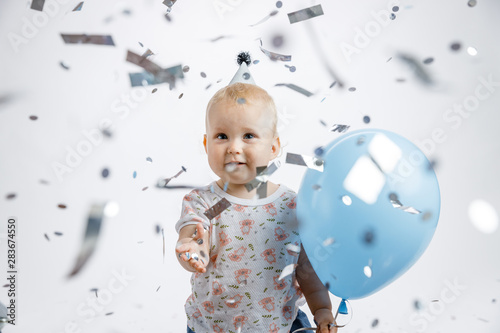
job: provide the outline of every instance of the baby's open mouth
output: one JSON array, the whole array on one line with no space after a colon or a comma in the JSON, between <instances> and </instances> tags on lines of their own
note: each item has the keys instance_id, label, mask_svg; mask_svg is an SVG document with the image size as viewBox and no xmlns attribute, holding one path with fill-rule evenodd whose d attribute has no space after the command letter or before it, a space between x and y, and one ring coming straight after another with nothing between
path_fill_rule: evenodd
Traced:
<instances>
[{"instance_id":1,"label":"baby's open mouth","mask_svg":"<svg viewBox=\"0 0 500 333\"><path fill-rule=\"evenodd\" d=\"M227 172L231 172L235 170L238 166L246 164L242 162L230 162L225 165L225 169Z\"/></svg>"}]
</instances>

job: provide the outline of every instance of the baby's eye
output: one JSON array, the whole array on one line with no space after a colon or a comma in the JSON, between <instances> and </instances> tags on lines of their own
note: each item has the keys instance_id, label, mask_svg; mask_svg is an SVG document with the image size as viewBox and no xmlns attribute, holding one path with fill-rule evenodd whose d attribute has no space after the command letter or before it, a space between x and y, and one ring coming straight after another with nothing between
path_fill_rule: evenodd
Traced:
<instances>
[{"instance_id":1,"label":"baby's eye","mask_svg":"<svg viewBox=\"0 0 500 333\"><path fill-rule=\"evenodd\" d=\"M225 134L221 133L217 135L216 138L219 139L227 139L227 136Z\"/></svg>"},{"instance_id":2,"label":"baby's eye","mask_svg":"<svg viewBox=\"0 0 500 333\"><path fill-rule=\"evenodd\" d=\"M251 139L255 137L254 134L248 133L246 134L245 134L244 138L247 139Z\"/></svg>"}]
</instances>

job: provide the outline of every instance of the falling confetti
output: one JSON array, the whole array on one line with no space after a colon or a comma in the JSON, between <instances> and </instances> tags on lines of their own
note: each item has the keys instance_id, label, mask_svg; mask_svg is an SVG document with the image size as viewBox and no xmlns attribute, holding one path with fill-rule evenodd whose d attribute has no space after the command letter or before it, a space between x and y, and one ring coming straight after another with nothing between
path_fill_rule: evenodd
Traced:
<instances>
[{"instance_id":1,"label":"falling confetti","mask_svg":"<svg viewBox=\"0 0 500 333\"><path fill-rule=\"evenodd\" d=\"M190 67L186 65L186 67L185 65L182 69L182 71L185 73L189 72L190 68Z\"/></svg>"},{"instance_id":2,"label":"falling confetti","mask_svg":"<svg viewBox=\"0 0 500 333\"><path fill-rule=\"evenodd\" d=\"M181 166L181 170L175 175L172 177L164 179L159 180L157 183L157 187L166 187L171 180L178 177L178 176L184 172L188 171L187 170L184 166Z\"/></svg>"},{"instance_id":3,"label":"falling confetti","mask_svg":"<svg viewBox=\"0 0 500 333\"><path fill-rule=\"evenodd\" d=\"M283 7L282 6L282 1L277 1L276 3L276 7L279 8Z\"/></svg>"},{"instance_id":4,"label":"falling confetti","mask_svg":"<svg viewBox=\"0 0 500 333\"><path fill-rule=\"evenodd\" d=\"M15 193L10 193L6 195L6 199L9 200L13 199L17 196L16 195Z\"/></svg>"},{"instance_id":5,"label":"falling confetti","mask_svg":"<svg viewBox=\"0 0 500 333\"><path fill-rule=\"evenodd\" d=\"M323 172L324 165L324 161L321 159L316 157L312 157L304 155L291 153L287 153L286 159L286 163L304 166L308 167L308 168Z\"/></svg>"},{"instance_id":6,"label":"falling confetti","mask_svg":"<svg viewBox=\"0 0 500 333\"><path fill-rule=\"evenodd\" d=\"M168 7L167 12L168 13L170 13L172 7L176 2L178 0L164 0L163 3L164 5Z\"/></svg>"},{"instance_id":7,"label":"falling confetti","mask_svg":"<svg viewBox=\"0 0 500 333\"><path fill-rule=\"evenodd\" d=\"M64 234L61 232L57 232L57 231L53 233L57 236L61 236Z\"/></svg>"},{"instance_id":8,"label":"falling confetti","mask_svg":"<svg viewBox=\"0 0 500 333\"><path fill-rule=\"evenodd\" d=\"M477 1L475 0L469 0L468 2L468 6L471 7L475 7L477 3Z\"/></svg>"},{"instance_id":9,"label":"falling confetti","mask_svg":"<svg viewBox=\"0 0 500 333\"><path fill-rule=\"evenodd\" d=\"M137 173L135 170L133 173L133 178L135 179L137 177Z\"/></svg>"},{"instance_id":10,"label":"falling confetti","mask_svg":"<svg viewBox=\"0 0 500 333\"><path fill-rule=\"evenodd\" d=\"M399 7L398 6L394 6L392 9L393 12L398 12L399 11Z\"/></svg>"},{"instance_id":11,"label":"falling confetti","mask_svg":"<svg viewBox=\"0 0 500 333\"><path fill-rule=\"evenodd\" d=\"M97 35L77 34L60 34L66 44L87 44L104 45L115 46L113 39L110 35Z\"/></svg>"},{"instance_id":12,"label":"falling confetti","mask_svg":"<svg viewBox=\"0 0 500 333\"><path fill-rule=\"evenodd\" d=\"M203 213L210 220L211 220L219 215L226 209L231 206L231 204L227 199L223 198Z\"/></svg>"},{"instance_id":13,"label":"falling confetti","mask_svg":"<svg viewBox=\"0 0 500 333\"><path fill-rule=\"evenodd\" d=\"M370 117L368 116L364 116L363 118L363 122L367 124L370 123Z\"/></svg>"},{"instance_id":14,"label":"falling confetti","mask_svg":"<svg viewBox=\"0 0 500 333\"><path fill-rule=\"evenodd\" d=\"M467 49L467 53L471 56L476 56L477 54L478 53L476 48L472 47L468 47Z\"/></svg>"},{"instance_id":15,"label":"falling confetti","mask_svg":"<svg viewBox=\"0 0 500 333\"><path fill-rule=\"evenodd\" d=\"M285 67L289 68L290 73L291 72L295 72L296 71L296 67L295 66L291 66L285 65Z\"/></svg>"},{"instance_id":16,"label":"falling confetti","mask_svg":"<svg viewBox=\"0 0 500 333\"><path fill-rule=\"evenodd\" d=\"M179 78L184 78L183 73L182 66L180 65L175 66L163 69L158 65L150 60L131 51L127 51L126 61L130 62L142 68L148 72L144 73L130 73L129 75L132 86L142 86L144 79L148 85L164 83L165 82L169 83L171 89L175 87L176 79Z\"/></svg>"},{"instance_id":17,"label":"falling confetti","mask_svg":"<svg viewBox=\"0 0 500 333\"><path fill-rule=\"evenodd\" d=\"M410 55L398 54L398 59L408 65L415 75L420 82L426 85L430 85L434 83L433 80L428 72L422 66L418 60L411 56Z\"/></svg>"},{"instance_id":18,"label":"falling confetti","mask_svg":"<svg viewBox=\"0 0 500 333\"><path fill-rule=\"evenodd\" d=\"M273 11L265 17L256 23L252 25L249 26L253 27L256 26L267 21L270 17L274 16L279 13L277 12L279 11L275 10Z\"/></svg>"},{"instance_id":19,"label":"falling confetti","mask_svg":"<svg viewBox=\"0 0 500 333\"><path fill-rule=\"evenodd\" d=\"M64 204L58 204L58 208L65 209L68 207Z\"/></svg>"},{"instance_id":20,"label":"falling confetti","mask_svg":"<svg viewBox=\"0 0 500 333\"><path fill-rule=\"evenodd\" d=\"M200 75L202 78L206 78L207 77L206 73L202 72L201 71Z\"/></svg>"},{"instance_id":21,"label":"falling confetti","mask_svg":"<svg viewBox=\"0 0 500 333\"><path fill-rule=\"evenodd\" d=\"M156 88L155 87L152 91L152 93L154 93L159 89Z\"/></svg>"},{"instance_id":22,"label":"falling confetti","mask_svg":"<svg viewBox=\"0 0 500 333\"><path fill-rule=\"evenodd\" d=\"M147 157L146 160L147 162L152 163L153 162L151 157Z\"/></svg>"},{"instance_id":23,"label":"falling confetti","mask_svg":"<svg viewBox=\"0 0 500 333\"><path fill-rule=\"evenodd\" d=\"M429 64L433 63L434 59L433 57L429 57L423 60L423 64Z\"/></svg>"},{"instance_id":24,"label":"falling confetti","mask_svg":"<svg viewBox=\"0 0 500 333\"><path fill-rule=\"evenodd\" d=\"M115 216L118 212L119 208L117 204L112 202L109 202L104 204L93 204L90 209L88 214L86 230L79 254L75 263L75 264L68 277L72 277L76 275L86 263L94 251L97 244L102 222L105 218Z\"/></svg>"},{"instance_id":25,"label":"falling confetti","mask_svg":"<svg viewBox=\"0 0 500 333\"><path fill-rule=\"evenodd\" d=\"M450 45L451 50L455 51L459 51L461 48L461 44L459 42L455 42Z\"/></svg>"},{"instance_id":26,"label":"falling confetti","mask_svg":"<svg viewBox=\"0 0 500 333\"><path fill-rule=\"evenodd\" d=\"M257 175L253 180L245 184L245 186L248 192L252 191L253 189L257 188L263 183L267 182L269 177L278 169L280 165L280 161L275 161L277 162L273 162L270 166L266 167L258 167L258 168Z\"/></svg>"},{"instance_id":27,"label":"falling confetti","mask_svg":"<svg viewBox=\"0 0 500 333\"><path fill-rule=\"evenodd\" d=\"M374 319L372 322L371 327L374 328L377 326L378 326L379 322L379 321L378 319Z\"/></svg>"},{"instance_id":28,"label":"falling confetti","mask_svg":"<svg viewBox=\"0 0 500 333\"><path fill-rule=\"evenodd\" d=\"M280 84L275 84L275 86L285 86L308 97L312 96L314 94L300 87L293 84L278 83Z\"/></svg>"},{"instance_id":29,"label":"falling confetti","mask_svg":"<svg viewBox=\"0 0 500 333\"><path fill-rule=\"evenodd\" d=\"M84 2L83 1L79 3L72 11L81 11L81 10L83 6Z\"/></svg>"},{"instance_id":30,"label":"falling confetti","mask_svg":"<svg viewBox=\"0 0 500 333\"><path fill-rule=\"evenodd\" d=\"M286 55L280 54L263 49L265 48L260 47L261 51L268 57L272 60L274 61L278 61L277 60L288 62L286 61L291 61L291 55Z\"/></svg>"},{"instance_id":31,"label":"falling confetti","mask_svg":"<svg viewBox=\"0 0 500 333\"><path fill-rule=\"evenodd\" d=\"M321 5L318 5L310 7L294 12L290 13L287 14L289 19L290 24L296 23L299 22L313 18L324 14Z\"/></svg>"},{"instance_id":32,"label":"falling confetti","mask_svg":"<svg viewBox=\"0 0 500 333\"><path fill-rule=\"evenodd\" d=\"M343 133L347 131L350 127L350 125L335 124L331 127L330 131L332 132L336 132Z\"/></svg>"},{"instance_id":33,"label":"falling confetti","mask_svg":"<svg viewBox=\"0 0 500 333\"><path fill-rule=\"evenodd\" d=\"M34 10L43 11L43 7L44 7L45 0L32 0L31 6L30 8Z\"/></svg>"},{"instance_id":34,"label":"falling confetti","mask_svg":"<svg viewBox=\"0 0 500 333\"><path fill-rule=\"evenodd\" d=\"M29 119L34 121L38 119L39 118L35 115L31 115L29 118Z\"/></svg>"},{"instance_id":35,"label":"falling confetti","mask_svg":"<svg viewBox=\"0 0 500 333\"><path fill-rule=\"evenodd\" d=\"M109 173L109 169L105 168L101 171L101 174L103 178L107 178L108 177L110 172Z\"/></svg>"},{"instance_id":36,"label":"falling confetti","mask_svg":"<svg viewBox=\"0 0 500 333\"><path fill-rule=\"evenodd\" d=\"M403 206L403 205L399 200L396 194L392 193L389 195L390 201L394 208L397 208L402 210L408 213L413 214L419 214L422 212L410 206Z\"/></svg>"},{"instance_id":37,"label":"falling confetti","mask_svg":"<svg viewBox=\"0 0 500 333\"><path fill-rule=\"evenodd\" d=\"M178 97L178 99L181 99L183 97L183 93L181 93Z\"/></svg>"},{"instance_id":38,"label":"falling confetti","mask_svg":"<svg viewBox=\"0 0 500 333\"><path fill-rule=\"evenodd\" d=\"M50 242L50 239L48 235L47 234L46 232L44 235L48 242L49 240Z\"/></svg>"},{"instance_id":39,"label":"falling confetti","mask_svg":"<svg viewBox=\"0 0 500 333\"><path fill-rule=\"evenodd\" d=\"M352 199L347 195L343 195L341 199L343 203L347 206L350 206L352 203Z\"/></svg>"},{"instance_id":40,"label":"falling confetti","mask_svg":"<svg viewBox=\"0 0 500 333\"><path fill-rule=\"evenodd\" d=\"M366 277L371 278L372 275L372 271L370 266L364 266L364 267L363 271Z\"/></svg>"},{"instance_id":41,"label":"falling confetti","mask_svg":"<svg viewBox=\"0 0 500 333\"><path fill-rule=\"evenodd\" d=\"M497 213L493 205L486 201L481 199L476 199L469 204L468 211L468 215L470 220L477 230L485 234L490 234L494 233L497 229L499 224L499 218Z\"/></svg>"},{"instance_id":42,"label":"falling confetti","mask_svg":"<svg viewBox=\"0 0 500 333\"><path fill-rule=\"evenodd\" d=\"M149 187L147 186L143 188L142 187L142 191L146 191Z\"/></svg>"},{"instance_id":43,"label":"falling confetti","mask_svg":"<svg viewBox=\"0 0 500 333\"><path fill-rule=\"evenodd\" d=\"M66 65L63 61L60 61L59 63L62 68L66 70L69 70L70 68L70 67Z\"/></svg>"},{"instance_id":44,"label":"falling confetti","mask_svg":"<svg viewBox=\"0 0 500 333\"><path fill-rule=\"evenodd\" d=\"M356 91L356 88L355 87L351 87L347 89L349 90L348 91L352 92Z\"/></svg>"}]
</instances>

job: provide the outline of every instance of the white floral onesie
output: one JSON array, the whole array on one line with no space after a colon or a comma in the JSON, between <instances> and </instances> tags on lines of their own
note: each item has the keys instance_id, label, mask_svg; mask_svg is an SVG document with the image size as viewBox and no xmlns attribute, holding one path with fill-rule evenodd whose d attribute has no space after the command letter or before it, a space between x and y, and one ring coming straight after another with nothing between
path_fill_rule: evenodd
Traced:
<instances>
[{"instance_id":1,"label":"white floral onesie","mask_svg":"<svg viewBox=\"0 0 500 333\"><path fill-rule=\"evenodd\" d=\"M296 288L295 275L291 274L280 280L280 274L286 266L297 263L298 253L286 249L289 243L301 248L295 211L296 205L296 193L282 184L268 197L256 200L237 198L226 193L214 182L209 185L192 191L183 198L183 205L180 219L175 226L177 232L186 225L202 222L207 229L211 228L210 262L205 273L194 273L191 279L192 293L188 298L185 305L189 328L198 333L219 332L231 333L244 332L289 332L299 306L305 302L300 290ZM224 197L233 204L210 222L203 213Z\"/></svg>"}]
</instances>

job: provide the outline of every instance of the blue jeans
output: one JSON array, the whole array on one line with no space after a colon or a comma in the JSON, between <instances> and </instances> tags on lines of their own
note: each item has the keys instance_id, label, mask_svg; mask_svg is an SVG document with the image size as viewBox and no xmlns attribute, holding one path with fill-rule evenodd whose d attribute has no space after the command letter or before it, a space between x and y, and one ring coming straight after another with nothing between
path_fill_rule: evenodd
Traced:
<instances>
[{"instance_id":1,"label":"blue jeans","mask_svg":"<svg viewBox=\"0 0 500 333\"><path fill-rule=\"evenodd\" d=\"M311 325L308 319L306 314L299 309L296 317L292 325L290 332L292 332L298 329L306 327L311 327ZM194 333L188 326L187 328L187 333ZM312 332L310 331L302 331L305 332Z\"/></svg>"}]
</instances>

